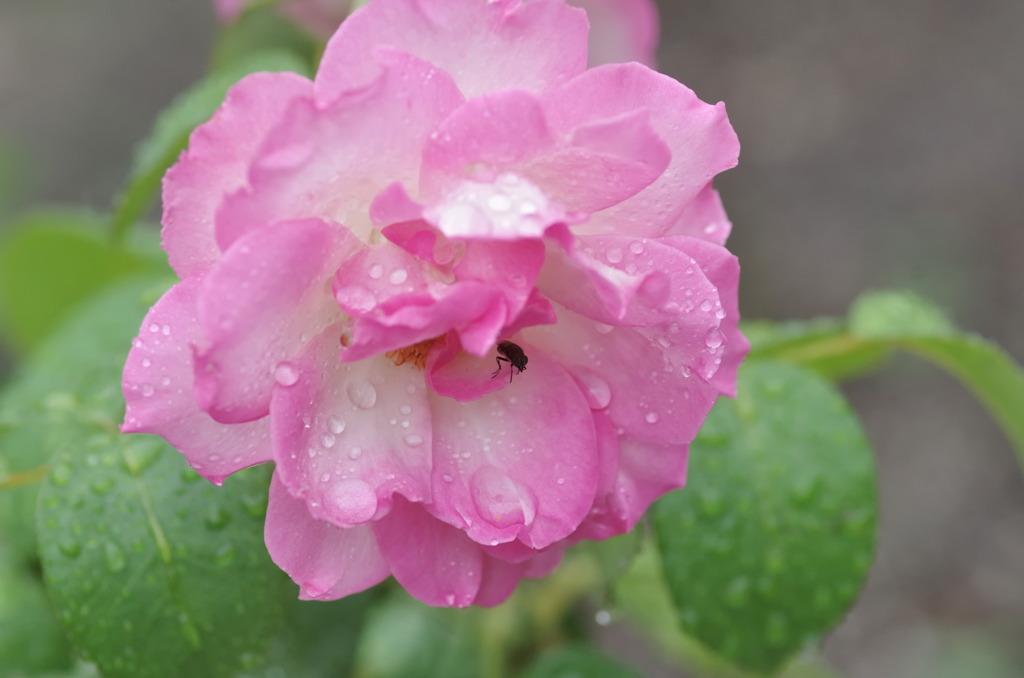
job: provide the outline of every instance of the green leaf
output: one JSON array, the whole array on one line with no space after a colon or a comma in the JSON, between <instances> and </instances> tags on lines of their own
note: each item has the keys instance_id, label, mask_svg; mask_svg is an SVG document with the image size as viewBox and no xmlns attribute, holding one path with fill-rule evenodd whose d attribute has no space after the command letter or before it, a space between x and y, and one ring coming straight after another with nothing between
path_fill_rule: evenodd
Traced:
<instances>
[{"instance_id":1,"label":"green leaf","mask_svg":"<svg viewBox=\"0 0 1024 678\"><path fill-rule=\"evenodd\" d=\"M262 521L268 480L265 469L253 469L231 478L222 489L202 481L170 446L153 436L119 434L117 427L124 409L119 384L123 358L152 294L143 294L144 283L133 279L90 301L39 350L4 397L2 455L11 469L49 464L49 478L38 491L37 526L46 585L62 623L85 658L97 664L104 676L228 675L255 664L280 620L288 580L270 562L263 544Z\"/></svg>"},{"instance_id":2,"label":"green leaf","mask_svg":"<svg viewBox=\"0 0 1024 678\"><path fill-rule=\"evenodd\" d=\"M190 133L196 126L210 118L222 102L228 89L247 74L260 71L291 71L308 74L307 63L288 51L267 51L247 54L244 59L229 64L222 70L216 71L193 85L160 114L149 137L137 146L127 185L116 204L112 226L115 241L121 239L145 211L159 188L161 177L187 145Z\"/></svg>"},{"instance_id":3,"label":"green leaf","mask_svg":"<svg viewBox=\"0 0 1024 678\"><path fill-rule=\"evenodd\" d=\"M666 578L683 630L740 667L767 674L777 671L790 657L837 622L854 599L871 562L875 523L875 490L871 451L858 423L841 396L827 381L801 367L763 362L746 365L740 372L738 398L719 400L691 449L688 487L662 498L654 508L654 523Z\"/></svg>"},{"instance_id":4,"label":"green leaf","mask_svg":"<svg viewBox=\"0 0 1024 678\"><path fill-rule=\"evenodd\" d=\"M99 383L115 390L130 339L136 332L147 308L171 284L169 279L148 275L142 278L131 278L81 306L51 337L37 348L0 395L0 535L26 563L36 558L36 499L40 482L52 454L68 438L61 425L70 409L75 408Z\"/></svg>"},{"instance_id":5,"label":"green leaf","mask_svg":"<svg viewBox=\"0 0 1024 678\"><path fill-rule=\"evenodd\" d=\"M865 295L855 303L850 315L850 332L863 339L884 343L885 347L907 350L935 363L963 382L985 406L1004 431L1024 466L1024 373L1009 355L990 342L976 335L956 332L940 310L915 295L897 292L882 292Z\"/></svg>"},{"instance_id":6,"label":"green leaf","mask_svg":"<svg viewBox=\"0 0 1024 678\"><path fill-rule=\"evenodd\" d=\"M5 671L2 675L36 675L45 671L68 671L71 666L70 649L63 632L53 612L39 577L20 564L4 546L0 545L0 665Z\"/></svg>"},{"instance_id":7,"label":"green leaf","mask_svg":"<svg viewBox=\"0 0 1024 678\"><path fill-rule=\"evenodd\" d=\"M224 70L249 58L254 54L270 50L288 52L304 64L303 69L296 71L306 73L314 60L318 47L314 38L287 18L274 6L279 3L261 0L248 3L238 20L223 27L214 47L212 59L214 70Z\"/></svg>"},{"instance_id":8,"label":"green leaf","mask_svg":"<svg viewBox=\"0 0 1024 678\"><path fill-rule=\"evenodd\" d=\"M126 249L111 249L104 234L106 220L86 212L67 209L48 209L25 214L11 225L10 231L0 244L0 324L12 347L22 351L36 345L62 321L69 310L114 280L147 270L160 270L164 258L153 236L146 242L141 241Z\"/></svg>"},{"instance_id":9,"label":"green leaf","mask_svg":"<svg viewBox=\"0 0 1024 678\"><path fill-rule=\"evenodd\" d=\"M334 601L303 601L295 598L287 603L284 626L268 646L266 666L256 671L245 674L244 678L322 678L326 676L351 676L355 653L367 612L377 592L373 590Z\"/></svg>"},{"instance_id":10,"label":"green leaf","mask_svg":"<svg viewBox=\"0 0 1024 678\"><path fill-rule=\"evenodd\" d=\"M474 608L466 609L430 608L398 591L370 611L357 654L357 675L369 678L432 678L438 676L449 678L478 678L482 675L481 660L483 618L489 611Z\"/></svg>"},{"instance_id":11,"label":"green leaf","mask_svg":"<svg viewBox=\"0 0 1024 678\"><path fill-rule=\"evenodd\" d=\"M888 354L885 348L849 335L844 322L836 319L819 318L806 321L789 321L778 323L759 321L744 322L743 329L752 346L748 360L770 359L801 364L834 381L859 376L874 370L883 363Z\"/></svg>"},{"instance_id":12,"label":"green leaf","mask_svg":"<svg viewBox=\"0 0 1024 678\"><path fill-rule=\"evenodd\" d=\"M640 674L622 665L603 654L584 646L577 646L550 651L542 655L522 674L522 678L581 678L585 676L599 676L603 678L639 678Z\"/></svg>"},{"instance_id":13,"label":"green leaf","mask_svg":"<svg viewBox=\"0 0 1024 678\"><path fill-rule=\"evenodd\" d=\"M963 382L983 404L1002 428L1024 465L1024 373L1016 362L997 346L976 335L957 331L941 310L912 293L895 291L866 293L854 303L847 322L822 320L774 325L767 323L751 323L745 327L754 345L750 355L751 360L772 359L804 365L832 379L859 375L873 369L893 350L908 351L935 363Z\"/></svg>"}]
</instances>

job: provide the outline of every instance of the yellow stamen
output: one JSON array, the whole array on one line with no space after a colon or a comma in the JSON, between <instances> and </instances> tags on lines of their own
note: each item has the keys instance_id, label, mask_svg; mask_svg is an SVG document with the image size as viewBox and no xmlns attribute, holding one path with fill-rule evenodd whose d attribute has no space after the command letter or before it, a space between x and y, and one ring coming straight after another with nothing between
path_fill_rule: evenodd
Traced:
<instances>
[{"instance_id":1,"label":"yellow stamen","mask_svg":"<svg viewBox=\"0 0 1024 678\"><path fill-rule=\"evenodd\" d=\"M441 337L435 337L406 347L385 353L385 356L391 359L397 367L411 362L418 369L425 369L427 356L431 348Z\"/></svg>"}]
</instances>

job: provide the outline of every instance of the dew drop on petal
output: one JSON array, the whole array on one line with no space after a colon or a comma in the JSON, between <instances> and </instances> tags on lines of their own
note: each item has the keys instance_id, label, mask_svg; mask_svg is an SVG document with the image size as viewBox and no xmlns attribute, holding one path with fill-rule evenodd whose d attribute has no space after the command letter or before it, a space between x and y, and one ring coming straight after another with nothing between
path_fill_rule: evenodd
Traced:
<instances>
[{"instance_id":1,"label":"dew drop on petal","mask_svg":"<svg viewBox=\"0 0 1024 678\"><path fill-rule=\"evenodd\" d=\"M364 523L374 517L377 509L377 497L372 487L363 480L355 479L340 479L327 488L324 498L324 509L337 523L353 525Z\"/></svg>"},{"instance_id":2,"label":"dew drop on petal","mask_svg":"<svg viewBox=\"0 0 1024 678\"><path fill-rule=\"evenodd\" d=\"M720 330L716 328L712 328L705 334L705 343L709 348L714 349L721 347L724 342L724 338Z\"/></svg>"},{"instance_id":3,"label":"dew drop on petal","mask_svg":"<svg viewBox=\"0 0 1024 678\"><path fill-rule=\"evenodd\" d=\"M359 459L362 454L362 448L358 446L354 446L348 450L348 455L351 460L355 460Z\"/></svg>"},{"instance_id":4,"label":"dew drop on petal","mask_svg":"<svg viewBox=\"0 0 1024 678\"><path fill-rule=\"evenodd\" d=\"M608 249L605 254L608 261L613 264L619 264L623 259L624 253L619 247L613 247Z\"/></svg>"},{"instance_id":5,"label":"dew drop on petal","mask_svg":"<svg viewBox=\"0 0 1024 678\"><path fill-rule=\"evenodd\" d=\"M711 311L712 307L712 303L709 299L705 299L700 302L699 307L702 312L707 312Z\"/></svg>"},{"instance_id":6,"label":"dew drop on petal","mask_svg":"<svg viewBox=\"0 0 1024 678\"><path fill-rule=\"evenodd\" d=\"M383 273L383 266L380 264L373 264L369 269L368 274L370 278L374 279L378 279L382 277Z\"/></svg>"},{"instance_id":7,"label":"dew drop on petal","mask_svg":"<svg viewBox=\"0 0 1024 678\"><path fill-rule=\"evenodd\" d=\"M638 240L630 243L629 249L632 253L637 254L641 254L644 250L644 243Z\"/></svg>"},{"instance_id":8,"label":"dew drop on petal","mask_svg":"<svg viewBox=\"0 0 1024 678\"><path fill-rule=\"evenodd\" d=\"M146 397L152 396L154 392L154 388L150 383L140 385L140 391L143 396Z\"/></svg>"},{"instance_id":9,"label":"dew drop on petal","mask_svg":"<svg viewBox=\"0 0 1024 678\"><path fill-rule=\"evenodd\" d=\"M375 405L377 397L377 392L373 385L364 381L352 381L347 384L346 389L348 395L353 404L357 407L363 409L370 409Z\"/></svg>"},{"instance_id":10,"label":"dew drop on petal","mask_svg":"<svg viewBox=\"0 0 1024 678\"><path fill-rule=\"evenodd\" d=\"M612 395L609 383L602 377L595 372L581 367L575 374L584 387L583 392L591 409L598 410L606 408L610 403Z\"/></svg>"},{"instance_id":11,"label":"dew drop on petal","mask_svg":"<svg viewBox=\"0 0 1024 678\"><path fill-rule=\"evenodd\" d=\"M416 447L422 445L424 441L423 437L417 434L408 434L404 436L404 440L406 444L412 447Z\"/></svg>"},{"instance_id":12,"label":"dew drop on petal","mask_svg":"<svg viewBox=\"0 0 1024 678\"><path fill-rule=\"evenodd\" d=\"M401 268L393 271L389 276L389 282L394 285L400 285L404 283L408 278L408 274L406 270Z\"/></svg>"},{"instance_id":13,"label":"dew drop on petal","mask_svg":"<svg viewBox=\"0 0 1024 678\"><path fill-rule=\"evenodd\" d=\"M645 416L645 421L650 424L654 424L658 422L660 418L658 414L653 411L649 411Z\"/></svg>"},{"instance_id":14,"label":"dew drop on petal","mask_svg":"<svg viewBox=\"0 0 1024 678\"><path fill-rule=\"evenodd\" d=\"M337 416L330 416L327 420L327 426L330 432L336 435L341 434L344 430L346 425L345 420Z\"/></svg>"},{"instance_id":15,"label":"dew drop on petal","mask_svg":"<svg viewBox=\"0 0 1024 678\"><path fill-rule=\"evenodd\" d=\"M274 377L276 382L280 385L286 387L293 386L299 380L299 373L295 366L285 360L277 364L274 369Z\"/></svg>"},{"instance_id":16,"label":"dew drop on petal","mask_svg":"<svg viewBox=\"0 0 1024 678\"><path fill-rule=\"evenodd\" d=\"M335 444L336 440L336 435L329 433L323 433L320 438L320 442L323 447L329 449Z\"/></svg>"}]
</instances>

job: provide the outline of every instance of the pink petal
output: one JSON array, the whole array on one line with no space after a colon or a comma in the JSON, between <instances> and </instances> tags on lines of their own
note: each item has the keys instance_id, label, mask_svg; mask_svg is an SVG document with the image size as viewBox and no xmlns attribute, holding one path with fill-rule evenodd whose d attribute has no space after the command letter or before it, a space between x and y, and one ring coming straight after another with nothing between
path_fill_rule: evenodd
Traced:
<instances>
[{"instance_id":1,"label":"pink petal","mask_svg":"<svg viewBox=\"0 0 1024 678\"><path fill-rule=\"evenodd\" d=\"M393 495L399 494L417 502L430 500L431 438L431 418L422 373L409 365L399 366L382 356L350 364L338 361L338 336L342 327L336 324L319 335L288 366L292 380L275 388L271 409L272 428L277 476L293 495L304 500L312 517L345 527L379 519L391 509Z\"/></svg>"},{"instance_id":2,"label":"pink petal","mask_svg":"<svg viewBox=\"0 0 1024 678\"><path fill-rule=\"evenodd\" d=\"M372 78L374 73L364 57L380 45L395 45L453 75L465 96L472 97L497 89L522 89L540 91L563 83L584 70L586 61L587 24L584 13L553 0L540 0L521 4L516 0L498 0L490 2L458 0L374 0L346 20L328 43L316 80L318 97L327 100Z\"/></svg>"},{"instance_id":3,"label":"pink petal","mask_svg":"<svg viewBox=\"0 0 1024 678\"><path fill-rule=\"evenodd\" d=\"M659 339L664 336L650 337L635 329L605 326L560 309L558 325L528 328L522 332L529 343L536 346L566 368L587 387L585 394L591 406L603 404L620 433L639 440L660 443L688 443L693 439L718 395L718 391L681 363L695 358L666 348Z\"/></svg>"},{"instance_id":4,"label":"pink petal","mask_svg":"<svg viewBox=\"0 0 1024 678\"><path fill-rule=\"evenodd\" d=\"M477 356L464 351L462 345L455 336L449 335L433 347L429 356L426 369L428 386L436 393L463 402L474 400L493 392L504 388L509 380L496 378L494 373L497 353L496 348L492 348L487 355Z\"/></svg>"},{"instance_id":5,"label":"pink petal","mask_svg":"<svg viewBox=\"0 0 1024 678\"><path fill-rule=\"evenodd\" d=\"M309 513L304 501L292 497L275 472L271 482L265 529L265 541L272 560L300 586L300 599L333 600L364 590L386 579L390 574L387 563L382 556L372 529L368 526L341 528L313 518Z\"/></svg>"},{"instance_id":6,"label":"pink petal","mask_svg":"<svg viewBox=\"0 0 1024 678\"><path fill-rule=\"evenodd\" d=\"M493 93L469 101L447 118L425 147L421 191L424 196L446 196L441 205L457 202L475 205L491 222L528 217L535 220L546 204L553 203L569 210L590 212L603 209L632 196L655 180L669 164L670 150L647 123L648 112L640 109L601 119L586 120L558 141L547 124L540 99L532 93L513 90ZM465 179L471 180L470 196L456 198L451 195ZM520 179L507 187L494 180L502 174ZM458 236L428 214L448 236ZM493 182L502 190L488 190L486 184ZM561 218L557 211L544 225ZM511 230L507 227L493 230L500 234Z\"/></svg>"},{"instance_id":7,"label":"pink petal","mask_svg":"<svg viewBox=\"0 0 1024 678\"><path fill-rule=\"evenodd\" d=\"M474 601L475 606L492 607L505 602L513 592L526 571L527 563L511 563L493 557L485 556L483 560L483 570L479 590Z\"/></svg>"},{"instance_id":8,"label":"pink petal","mask_svg":"<svg viewBox=\"0 0 1024 678\"><path fill-rule=\"evenodd\" d=\"M685 209L666 235L678 235L695 237L720 245L724 245L731 231L732 225L724 210L719 193L709 183Z\"/></svg>"},{"instance_id":9,"label":"pink petal","mask_svg":"<svg viewBox=\"0 0 1024 678\"><path fill-rule=\"evenodd\" d=\"M503 241L529 239L537 239L543 236L551 225L569 221L560 205L551 202L538 186L514 173L504 173L486 181L465 180L458 184L440 200L424 210L424 218L450 239L486 239Z\"/></svg>"},{"instance_id":10,"label":"pink petal","mask_svg":"<svg viewBox=\"0 0 1024 678\"><path fill-rule=\"evenodd\" d=\"M391 243L385 243L357 253L339 268L333 284L335 298L340 306L353 317L353 326L342 353L343 360L352 361L405 347L438 337L455 328L467 349L480 354L491 347L507 316L501 288L472 280L450 282L443 280L442 272Z\"/></svg>"},{"instance_id":11,"label":"pink petal","mask_svg":"<svg viewBox=\"0 0 1024 678\"><path fill-rule=\"evenodd\" d=\"M122 431L129 433L154 433L162 436L183 454L201 475L217 484L222 483L225 477L241 469L270 460L269 420L263 419L241 424L220 424L199 409L193 390L193 363L191 346L201 335L195 311L201 280L194 276L171 288L147 314L127 359L123 377L123 388L127 407Z\"/></svg>"},{"instance_id":12,"label":"pink petal","mask_svg":"<svg viewBox=\"0 0 1024 678\"><path fill-rule=\"evenodd\" d=\"M592 67L600 64L636 61L653 68L655 64L655 51L658 40L658 12L653 0L566 0L571 4L586 10L590 24L588 65Z\"/></svg>"},{"instance_id":13,"label":"pink petal","mask_svg":"<svg viewBox=\"0 0 1024 678\"><path fill-rule=\"evenodd\" d=\"M655 236L665 233L715 174L736 165L739 146L722 104L708 105L699 100L693 92L675 80L634 63L599 66L586 72L558 89L542 95L549 125L558 134L567 134L586 121L612 117L640 109L648 111L651 128L668 146L672 155L670 164L658 179L634 196L594 215L580 231L594 233L628 232L636 236Z\"/></svg>"},{"instance_id":14,"label":"pink petal","mask_svg":"<svg viewBox=\"0 0 1024 678\"><path fill-rule=\"evenodd\" d=\"M719 359L720 363L710 382L725 395L735 396L737 370L751 346L739 329L738 289L739 279L739 264L737 258L721 246L701 239L682 236L673 236L665 239L666 243L678 248L682 252L693 257L709 280L717 287L721 307L716 309L716 315L721 315L720 334L714 341L721 341Z\"/></svg>"},{"instance_id":15,"label":"pink petal","mask_svg":"<svg viewBox=\"0 0 1024 678\"><path fill-rule=\"evenodd\" d=\"M670 322L675 326L673 342L685 350L687 355L707 353L706 334L720 323L717 313L718 293L695 259L673 246L656 240L615 235L581 236L573 239L564 232L556 232L561 247L551 246L537 285L539 290L549 298L584 316L611 325L646 326Z\"/></svg>"},{"instance_id":16,"label":"pink petal","mask_svg":"<svg viewBox=\"0 0 1024 678\"><path fill-rule=\"evenodd\" d=\"M585 123L573 130L567 146L545 156L537 158L519 169L522 175L542 188L549 199L571 211L596 212L617 204L633 196L656 180L668 166L671 155L667 146L649 127L647 111L637 110L614 117Z\"/></svg>"},{"instance_id":17,"label":"pink petal","mask_svg":"<svg viewBox=\"0 0 1024 678\"><path fill-rule=\"evenodd\" d=\"M414 598L432 606L465 607L473 603L480 586L484 555L479 546L466 537L465 533L433 517L420 505L397 499L390 515L372 525L380 548L395 578Z\"/></svg>"},{"instance_id":18,"label":"pink petal","mask_svg":"<svg viewBox=\"0 0 1024 678\"><path fill-rule=\"evenodd\" d=\"M516 166L548 151L554 147L555 141L547 125L540 101L533 93L519 90L511 90L491 93L468 101L446 118L430 138L423 151L423 174L421 178L421 193L427 196L439 196L449 191L463 179L475 179L483 182L491 180L503 169Z\"/></svg>"},{"instance_id":19,"label":"pink petal","mask_svg":"<svg viewBox=\"0 0 1024 678\"><path fill-rule=\"evenodd\" d=\"M688 452L687 445L647 443L625 438L614 441L616 451L612 482L599 491L592 510L580 527L574 538L600 540L630 531L644 514L652 502L667 492L685 485Z\"/></svg>"},{"instance_id":20,"label":"pink petal","mask_svg":"<svg viewBox=\"0 0 1024 678\"><path fill-rule=\"evenodd\" d=\"M198 301L198 317L206 338L196 349L196 384L200 407L219 421L235 423L266 416L279 363L290 359L310 337L342 316L329 292L329 280L342 261L358 243L346 229L314 220L279 223L251 232L227 250L216 268L204 278Z\"/></svg>"},{"instance_id":21,"label":"pink petal","mask_svg":"<svg viewBox=\"0 0 1024 678\"><path fill-rule=\"evenodd\" d=\"M312 95L312 83L307 79L293 73L256 73L243 78L228 91L224 102L211 119L192 132L188 149L168 171L163 180L163 246L168 253L171 266L181 278L204 272L213 267L221 252L214 238L214 215L223 198L247 185L248 166L266 135L293 102Z\"/></svg>"},{"instance_id":22,"label":"pink petal","mask_svg":"<svg viewBox=\"0 0 1024 678\"><path fill-rule=\"evenodd\" d=\"M214 6L220 20L224 22L230 22L236 20L249 0L214 0Z\"/></svg>"},{"instance_id":23,"label":"pink petal","mask_svg":"<svg viewBox=\"0 0 1024 678\"><path fill-rule=\"evenodd\" d=\"M513 378L502 390L465 404L439 395L431 398L434 415L434 462L433 473L434 501L428 510L443 520L462 529L476 542L489 545L518 539L532 548L541 549L570 534L584 517L593 500L597 475L594 425L589 409L575 384L559 364L525 344L530 370Z\"/></svg>"},{"instance_id":24,"label":"pink petal","mask_svg":"<svg viewBox=\"0 0 1024 678\"><path fill-rule=\"evenodd\" d=\"M376 63L376 78L360 90L350 91L327 106L303 99L294 103L283 116L281 124L272 130L251 165L248 186L240 189L226 199L217 214L217 240L223 248L249 230L277 220L316 217L344 224L363 240L368 240L372 227L368 210L376 195L396 181L415 187L419 180L419 151L438 122L463 100L448 75L402 52L383 50L373 55L376 59L361 54L361 61Z\"/></svg>"}]
</instances>

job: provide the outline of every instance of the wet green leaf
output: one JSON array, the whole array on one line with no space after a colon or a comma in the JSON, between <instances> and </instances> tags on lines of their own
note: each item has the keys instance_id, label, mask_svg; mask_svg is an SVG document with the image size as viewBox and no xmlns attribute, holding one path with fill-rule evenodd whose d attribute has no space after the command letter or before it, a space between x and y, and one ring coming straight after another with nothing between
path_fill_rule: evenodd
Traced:
<instances>
[{"instance_id":1,"label":"wet green leaf","mask_svg":"<svg viewBox=\"0 0 1024 678\"><path fill-rule=\"evenodd\" d=\"M854 599L871 562L875 527L875 490L871 451L858 423L841 396L829 383L805 368L763 362L748 365L741 370L737 400L720 399L691 449L688 487L660 499L654 510L654 523L666 579L684 631L740 667L767 674L776 671L798 651L837 623Z\"/></svg>"}]
</instances>

